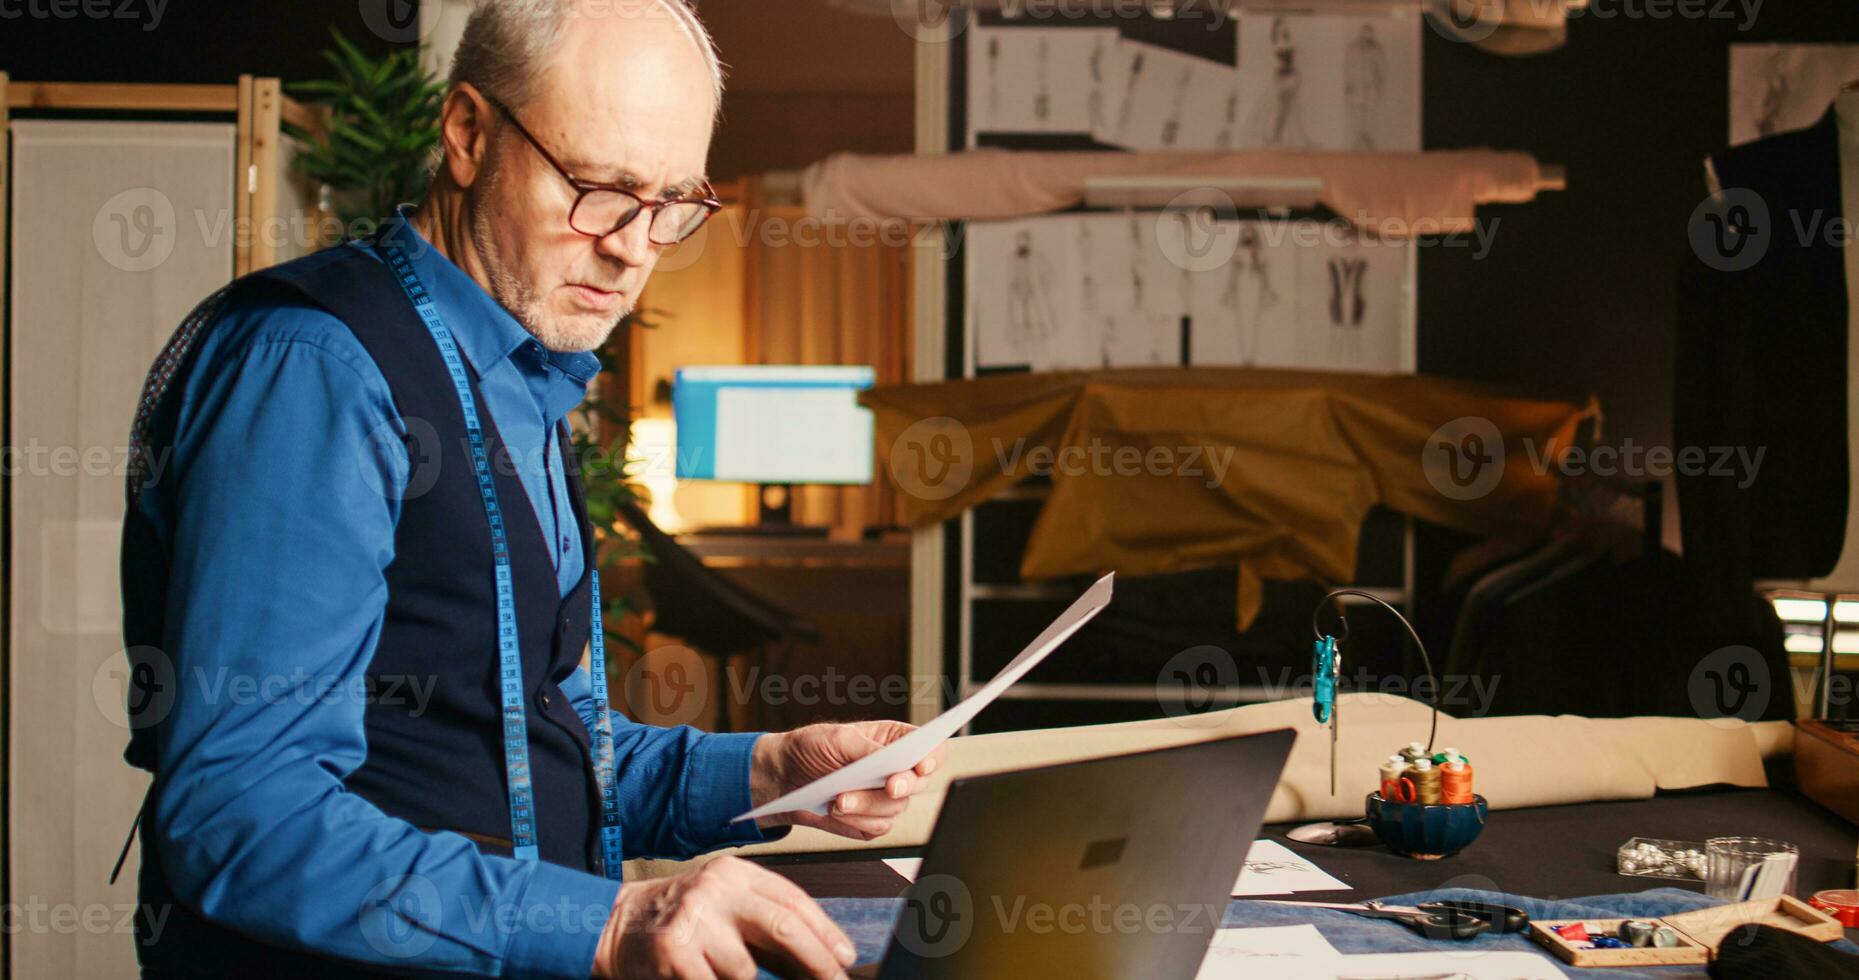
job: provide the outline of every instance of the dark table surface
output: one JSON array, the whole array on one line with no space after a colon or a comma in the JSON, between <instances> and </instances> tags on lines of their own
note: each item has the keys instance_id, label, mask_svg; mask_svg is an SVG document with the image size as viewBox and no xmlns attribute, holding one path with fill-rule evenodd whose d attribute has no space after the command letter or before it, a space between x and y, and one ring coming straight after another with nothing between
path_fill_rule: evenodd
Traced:
<instances>
[{"instance_id":1,"label":"dark table surface","mask_svg":"<svg viewBox=\"0 0 1859 980\"><path fill-rule=\"evenodd\" d=\"M1381 848L1351 849L1299 844L1282 837L1294 824L1268 825L1260 835L1284 843L1351 887L1348 891L1298 893L1298 901L1353 901L1458 886L1552 899L1641 891L1661 887L1686 887L1702 892L1703 884L1622 876L1615 872L1615 850L1634 836L1701 842L1713 836L1771 837L1796 844L1802 854L1794 893L1804 898L1821 889L1853 887L1859 830L1809 800L1776 790L1723 790L1659 795L1651 800L1586 804L1493 812L1481 837L1461 854L1439 861L1415 861L1396 856ZM915 849L790 856L761 859L817 897L884 898L900 896L908 883L878 859L917 855ZM1859 939L1859 930L1849 930L1849 938Z\"/></svg>"}]
</instances>

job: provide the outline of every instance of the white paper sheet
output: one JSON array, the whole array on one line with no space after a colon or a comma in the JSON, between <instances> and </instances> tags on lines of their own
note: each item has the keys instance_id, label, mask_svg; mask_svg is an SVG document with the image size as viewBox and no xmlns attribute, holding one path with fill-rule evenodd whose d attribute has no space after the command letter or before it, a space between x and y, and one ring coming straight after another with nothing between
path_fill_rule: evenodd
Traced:
<instances>
[{"instance_id":1,"label":"white paper sheet","mask_svg":"<svg viewBox=\"0 0 1859 980\"><path fill-rule=\"evenodd\" d=\"M1346 955L1327 957L1238 957L1205 961L1198 980L1366 980L1525 980L1565 980L1566 976L1545 953L1469 950L1441 952Z\"/></svg>"},{"instance_id":2,"label":"white paper sheet","mask_svg":"<svg viewBox=\"0 0 1859 980\"><path fill-rule=\"evenodd\" d=\"M1258 839L1250 848L1243 868L1231 894L1237 897L1282 894L1311 891L1352 890L1350 886L1320 869L1316 865L1275 841Z\"/></svg>"},{"instance_id":3,"label":"white paper sheet","mask_svg":"<svg viewBox=\"0 0 1859 980\"><path fill-rule=\"evenodd\" d=\"M1222 929L1215 935L1196 980L1215 980L1227 976L1248 975L1259 959L1291 958L1324 960L1341 956L1314 925L1237 928Z\"/></svg>"},{"instance_id":4,"label":"white paper sheet","mask_svg":"<svg viewBox=\"0 0 1859 980\"><path fill-rule=\"evenodd\" d=\"M833 800L842 793L881 788L889 776L913 768L973 718L1108 605L1112 596L1114 577L1113 572L1100 579L990 681L947 712L887 746L801 788L735 818L732 823L786 812L805 811L824 816Z\"/></svg>"},{"instance_id":5,"label":"white paper sheet","mask_svg":"<svg viewBox=\"0 0 1859 980\"><path fill-rule=\"evenodd\" d=\"M922 858L897 858L893 859L886 859L882 862L908 881L914 883L918 876L922 862Z\"/></svg>"}]
</instances>

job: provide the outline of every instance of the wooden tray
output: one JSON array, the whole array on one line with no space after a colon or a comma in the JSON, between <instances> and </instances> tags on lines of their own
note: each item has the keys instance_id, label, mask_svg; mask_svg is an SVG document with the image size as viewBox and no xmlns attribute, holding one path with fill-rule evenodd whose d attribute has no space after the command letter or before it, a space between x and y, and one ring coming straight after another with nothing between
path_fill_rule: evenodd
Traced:
<instances>
[{"instance_id":1,"label":"wooden tray","mask_svg":"<svg viewBox=\"0 0 1859 980\"><path fill-rule=\"evenodd\" d=\"M1624 968L1673 965L1700 965L1710 962L1711 948L1691 939L1679 930L1679 946L1665 948L1583 949L1553 932L1551 928L1580 921L1591 935L1617 932L1622 923L1629 919L1602 919L1531 921L1529 931L1530 938L1573 967L1605 967Z\"/></svg>"},{"instance_id":2,"label":"wooden tray","mask_svg":"<svg viewBox=\"0 0 1859 980\"><path fill-rule=\"evenodd\" d=\"M1835 941L1844 937L1842 924L1825 913L1789 895L1675 914L1655 921L1673 928L1679 935L1679 946L1664 948L1583 949L1554 933L1552 927L1580 921L1591 934L1614 933L1625 919L1561 920L1531 923L1529 933L1531 939L1574 967L1625 967L1705 964L1726 940L1736 942L1736 931L1750 925L1769 925L1825 942Z\"/></svg>"}]
</instances>

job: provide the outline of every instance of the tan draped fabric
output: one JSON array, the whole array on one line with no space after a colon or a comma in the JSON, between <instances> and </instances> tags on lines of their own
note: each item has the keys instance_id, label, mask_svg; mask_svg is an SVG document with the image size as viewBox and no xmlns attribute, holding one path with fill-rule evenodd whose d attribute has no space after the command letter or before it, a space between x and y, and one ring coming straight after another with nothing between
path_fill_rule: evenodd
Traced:
<instances>
[{"instance_id":1,"label":"tan draped fabric","mask_svg":"<svg viewBox=\"0 0 1859 980\"><path fill-rule=\"evenodd\" d=\"M801 181L808 213L818 220L837 222L881 220L994 220L1060 211L1080 204L1089 178L1140 176L1214 180L1225 178L1321 178L1320 203L1365 231L1392 238L1471 231L1479 204L1528 203L1549 181L1541 166L1528 154L1481 149L1375 154L1270 150L1215 153L1039 152L990 149L943 155L864 156L840 153L808 168Z\"/></svg>"},{"instance_id":2,"label":"tan draped fabric","mask_svg":"<svg viewBox=\"0 0 1859 980\"><path fill-rule=\"evenodd\" d=\"M879 447L918 527L944 521L1043 470L1053 483L1025 550L1020 574L1030 580L1115 571L1142 576L1238 563L1242 630L1261 603L1260 579L1312 579L1332 586L1353 580L1360 526L1375 505L1474 534L1535 534L1548 526L1560 485L1543 461L1574 444L1582 421L1599 418L1599 403L1558 400L1435 378L1190 367L1010 376L873 390L863 399L877 414ZM1440 467L1464 460L1453 452L1495 460L1487 484L1454 485Z\"/></svg>"}]
</instances>

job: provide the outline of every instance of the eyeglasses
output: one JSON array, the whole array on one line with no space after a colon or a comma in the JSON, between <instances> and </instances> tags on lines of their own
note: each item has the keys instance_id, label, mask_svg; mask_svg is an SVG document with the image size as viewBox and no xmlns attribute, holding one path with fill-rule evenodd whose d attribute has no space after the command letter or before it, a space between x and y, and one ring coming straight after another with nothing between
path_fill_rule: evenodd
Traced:
<instances>
[{"instance_id":1,"label":"eyeglasses","mask_svg":"<svg viewBox=\"0 0 1859 980\"><path fill-rule=\"evenodd\" d=\"M595 238L603 238L628 226L642 213L651 211L648 239L661 247L674 245L693 236L722 206L708 182L703 184L701 197L684 197L673 200L650 202L618 185L592 182L575 177L527 130L509 109L496 100L485 95L486 100L502 114L537 152L578 194L570 210L569 224L578 233Z\"/></svg>"}]
</instances>

